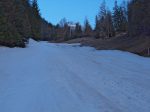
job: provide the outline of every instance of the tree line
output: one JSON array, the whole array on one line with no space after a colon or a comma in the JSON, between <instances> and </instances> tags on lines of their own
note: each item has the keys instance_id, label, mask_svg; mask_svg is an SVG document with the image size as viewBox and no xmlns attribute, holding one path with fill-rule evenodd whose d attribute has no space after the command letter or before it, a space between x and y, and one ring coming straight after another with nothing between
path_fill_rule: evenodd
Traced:
<instances>
[{"instance_id":1,"label":"tree line","mask_svg":"<svg viewBox=\"0 0 150 112\"><path fill-rule=\"evenodd\" d=\"M131 36L130 37L143 35L146 36L150 36L150 1L148 0L135 0L125 1L125 0L120 4L118 4L117 0L115 0L113 10L110 10L107 8L105 0L103 0L102 4L100 6L99 11L95 18L95 26L96 27L92 28L87 18L85 20L84 26L81 26L80 23L75 23L76 25L76 27L71 36L70 35L69 30L69 26L67 21L63 19L57 26L57 29L62 29L62 33L64 29L64 33L65 31L64 37L68 39L76 38L81 37L87 37L100 38L105 39L113 37L124 32L128 34L127 36ZM56 38L60 33L62 38L62 34L58 31L56 34ZM66 24L63 26L61 26L62 22L65 22L62 24ZM58 38L56 39L59 39L59 35Z\"/></svg>"},{"instance_id":2,"label":"tree line","mask_svg":"<svg viewBox=\"0 0 150 112\"><path fill-rule=\"evenodd\" d=\"M68 22L65 18L61 20L59 24L55 25L52 24L48 22L43 18L41 17L39 9L37 2L37 0L1 0L0 3L0 45L5 45L11 47L17 46L24 47L29 38L32 38L36 40L59 41L64 41L75 38L87 37L96 38L107 39L113 37L118 34L126 32L131 38L134 36L144 35L145 36L150 36L150 1L148 0L131 0L128 2L124 1L121 5L118 4L116 0L115 1L113 10L108 10L106 5L105 0L103 0L102 4L100 6L99 11L95 18L95 26L96 27L92 28L87 18L85 20L84 26L83 26L79 23Z\"/></svg>"},{"instance_id":3,"label":"tree line","mask_svg":"<svg viewBox=\"0 0 150 112\"><path fill-rule=\"evenodd\" d=\"M32 38L36 40L43 40L46 38L50 38L52 26L52 24L47 22L44 18L42 18L39 12L38 3L37 5L37 0L31 0L33 1L27 0L0 0L0 45L3 45L11 47L17 46L21 47L25 47L25 43L27 42L29 38Z\"/></svg>"}]
</instances>

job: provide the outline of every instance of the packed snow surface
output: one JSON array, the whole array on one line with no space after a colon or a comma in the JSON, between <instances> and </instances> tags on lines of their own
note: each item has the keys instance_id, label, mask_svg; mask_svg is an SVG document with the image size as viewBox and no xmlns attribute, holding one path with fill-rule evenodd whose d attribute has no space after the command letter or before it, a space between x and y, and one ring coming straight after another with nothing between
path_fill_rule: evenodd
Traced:
<instances>
[{"instance_id":1,"label":"packed snow surface","mask_svg":"<svg viewBox=\"0 0 150 112\"><path fill-rule=\"evenodd\" d=\"M0 112L150 112L150 59L138 56L127 52L115 51L99 51L89 47L81 47L77 44L72 45L62 44L52 44L45 42L36 42L31 39L29 44L26 49L16 48L11 49L4 47L0 47Z\"/></svg>"}]
</instances>

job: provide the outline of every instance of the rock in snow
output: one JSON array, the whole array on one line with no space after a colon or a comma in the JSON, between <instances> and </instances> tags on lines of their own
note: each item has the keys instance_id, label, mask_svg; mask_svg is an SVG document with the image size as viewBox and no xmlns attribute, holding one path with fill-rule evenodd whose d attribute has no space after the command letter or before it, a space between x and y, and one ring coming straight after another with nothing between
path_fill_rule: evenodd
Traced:
<instances>
[{"instance_id":1,"label":"rock in snow","mask_svg":"<svg viewBox=\"0 0 150 112\"><path fill-rule=\"evenodd\" d=\"M62 44L51 44L44 42L36 42L31 39L28 47L24 49L18 48L14 48L12 49L4 47L0 47L0 112L150 112L150 59L138 56L127 52L117 51L99 51L89 47L81 47L76 44L72 45Z\"/></svg>"}]
</instances>

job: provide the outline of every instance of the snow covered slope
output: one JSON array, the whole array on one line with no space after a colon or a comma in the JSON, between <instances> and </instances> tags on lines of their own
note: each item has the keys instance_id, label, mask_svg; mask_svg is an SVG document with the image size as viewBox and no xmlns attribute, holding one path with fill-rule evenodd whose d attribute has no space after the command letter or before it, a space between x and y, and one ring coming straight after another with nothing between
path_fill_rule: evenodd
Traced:
<instances>
[{"instance_id":1,"label":"snow covered slope","mask_svg":"<svg viewBox=\"0 0 150 112\"><path fill-rule=\"evenodd\" d=\"M9 49L11 48L0 47L0 112L150 112L150 59L137 56L126 52L116 51L98 51L93 48L87 47L80 47L77 45L51 44L44 42L38 43L30 39L30 43L27 48L23 49L19 48Z\"/></svg>"}]
</instances>

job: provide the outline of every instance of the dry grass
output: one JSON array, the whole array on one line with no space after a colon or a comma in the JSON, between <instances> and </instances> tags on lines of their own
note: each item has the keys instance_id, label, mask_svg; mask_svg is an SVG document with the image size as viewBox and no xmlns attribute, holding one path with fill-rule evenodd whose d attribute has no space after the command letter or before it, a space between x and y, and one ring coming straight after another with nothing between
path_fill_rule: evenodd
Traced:
<instances>
[{"instance_id":1,"label":"dry grass","mask_svg":"<svg viewBox=\"0 0 150 112\"><path fill-rule=\"evenodd\" d=\"M150 48L150 37L141 37L143 36L137 37L129 37L125 34L122 35L121 35L108 39L104 40L100 39L96 39L91 37L87 37L75 39L64 42L69 44L74 43L81 43L83 45L95 47L96 49L103 50L120 50L127 51L137 54L144 56L148 56L148 48Z\"/></svg>"}]
</instances>

